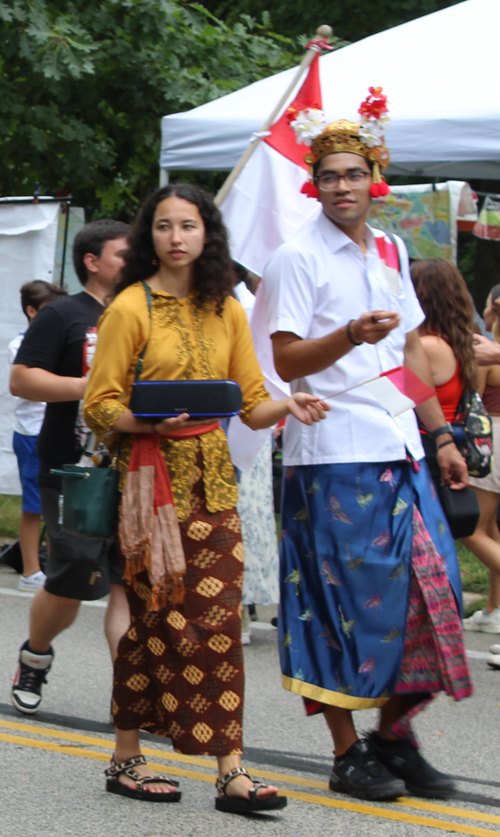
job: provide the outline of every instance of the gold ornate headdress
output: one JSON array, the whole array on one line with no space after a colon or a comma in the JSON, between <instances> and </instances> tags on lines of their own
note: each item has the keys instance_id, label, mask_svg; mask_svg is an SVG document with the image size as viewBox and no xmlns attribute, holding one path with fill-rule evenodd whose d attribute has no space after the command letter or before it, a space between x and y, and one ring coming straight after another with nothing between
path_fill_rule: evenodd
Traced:
<instances>
[{"instance_id":1,"label":"gold ornate headdress","mask_svg":"<svg viewBox=\"0 0 500 837\"><path fill-rule=\"evenodd\" d=\"M382 92L382 88L369 87L369 94L358 110L361 117L360 124L344 120L338 120L324 127L324 119L320 119L320 112L315 112L315 120L309 119L305 130L303 114L299 114L291 125L297 135L298 142L304 142L310 146L310 152L304 157L309 169L310 181L303 185L302 191L310 197L318 197L318 192L313 180L314 165L325 156L332 153L347 152L360 155L373 164L373 182L370 191L372 197L380 197L389 194L389 189L381 173L387 168L391 156L385 144L384 131L388 120L387 98Z\"/></svg>"}]
</instances>

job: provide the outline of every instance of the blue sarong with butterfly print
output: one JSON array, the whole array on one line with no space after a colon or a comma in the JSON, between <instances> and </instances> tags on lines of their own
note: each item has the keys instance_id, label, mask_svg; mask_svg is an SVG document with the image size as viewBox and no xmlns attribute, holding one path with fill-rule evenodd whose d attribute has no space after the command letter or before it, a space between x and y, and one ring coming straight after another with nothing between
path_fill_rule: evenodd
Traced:
<instances>
[{"instance_id":1,"label":"blue sarong with butterfly print","mask_svg":"<svg viewBox=\"0 0 500 837\"><path fill-rule=\"evenodd\" d=\"M409 462L314 465L286 468L284 483L281 539L279 642L283 684L286 688L311 700L352 709L382 706L394 691L402 663L410 590L413 532L413 511L416 506L437 551L446 564L446 570L459 610L461 606L461 582L455 546L426 465L423 459L418 470Z\"/></svg>"}]
</instances>

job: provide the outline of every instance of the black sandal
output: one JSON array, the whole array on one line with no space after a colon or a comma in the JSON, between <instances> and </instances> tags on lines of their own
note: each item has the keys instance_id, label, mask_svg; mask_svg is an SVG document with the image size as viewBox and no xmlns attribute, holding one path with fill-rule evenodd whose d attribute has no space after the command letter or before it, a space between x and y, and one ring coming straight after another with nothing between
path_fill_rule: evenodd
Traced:
<instances>
[{"instance_id":1,"label":"black sandal","mask_svg":"<svg viewBox=\"0 0 500 837\"><path fill-rule=\"evenodd\" d=\"M223 779L217 778L215 785L217 790L222 795L215 798L215 808L220 811L232 813L245 814L264 811L270 811L282 809L287 806L287 798L283 796L273 796L261 798L257 796L259 788L268 787L264 784L251 778L247 770L242 767L235 767L227 773ZM249 798L227 796L227 787L231 781L242 774L247 777L254 783L254 788L249 790Z\"/></svg>"},{"instance_id":2,"label":"black sandal","mask_svg":"<svg viewBox=\"0 0 500 837\"><path fill-rule=\"evenodd\" d=\"M159 802L179 802L182 795L180 791L161 793L149 791L143 785L151 784L164 783L178 788L179 783L164 776L153 775L148 777L141 776L134 768L138 765L143 765L147 763L144 755L138 755L120 763L116 762L112 755L110 767L104 771L107 778L106 785L106 791L135 799ZM137 787L132 788L119 781L118 777L122 774L126 775L136 783Z\"/></svg>"}]
</instances>

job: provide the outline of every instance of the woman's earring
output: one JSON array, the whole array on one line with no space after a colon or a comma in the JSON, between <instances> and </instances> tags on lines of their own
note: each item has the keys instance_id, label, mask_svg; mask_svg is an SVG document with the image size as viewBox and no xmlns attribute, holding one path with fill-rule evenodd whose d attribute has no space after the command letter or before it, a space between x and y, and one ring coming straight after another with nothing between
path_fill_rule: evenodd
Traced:
<instances>
[{"instance_id":1,"label":"woman's earring","mask_svg":"<svg viewBox=\"0 0 500 837\"><path fill-rule=\"evenodd\" d=\"M154 258L152 260L152 265L154 266L158 266L158 263L159 265L158 259Z\"/></svg>"},{"instance_id":2,"label":"woman's earring","mask_svg":"<svg viewBox=\"0 0 500 837\"><path fill-rule=\"evenodd\" d=\"M199 258L198 260L198 264L203 265L207 264L206 263L206 260L203 258Z\"/></svg>"}]
</instances>

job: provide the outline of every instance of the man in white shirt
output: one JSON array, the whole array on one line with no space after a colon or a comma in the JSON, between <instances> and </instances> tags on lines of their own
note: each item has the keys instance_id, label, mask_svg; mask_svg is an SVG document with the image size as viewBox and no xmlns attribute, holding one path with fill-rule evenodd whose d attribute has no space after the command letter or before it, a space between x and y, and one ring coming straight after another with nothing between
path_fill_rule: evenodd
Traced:
<instances>
[{"instance_id":1,"label":"man in white shirt","mask_svg":"<svg viewBox=\"0 0 500 837\"><path fill-rule=\"evenodd\" d=\"M371 196L380 192L379 168L388 164L387 149L366 145L358 124L342 121L328 126L314 141L308 157L323 213L276 251L263 274L276 370L293 388L331 399L327 420L308 428L289 418L285 431L284 452L285 477L282 522L280 649L284 687L303 696L308 715L322 710L334 740L335 758L329 787L363 799L391 799L404 793L445 798L453 792L453 782L422 759L412 736L408 719L441 688L458 699L471 693L459 615L460 581L454 545L435 492L433 496L413 411L394 418L365 388L349 389L360 382L404 363L432 388L431 373L417 331L424 317L413 290L404 245L366 226ZM436 396L416 409L427 430L436 438L443 481L457 489L467 485L467 467L455 446ZM354 709L381 707L379 730L359 741L350 713Z\"/></svg>"}]
</instances>

